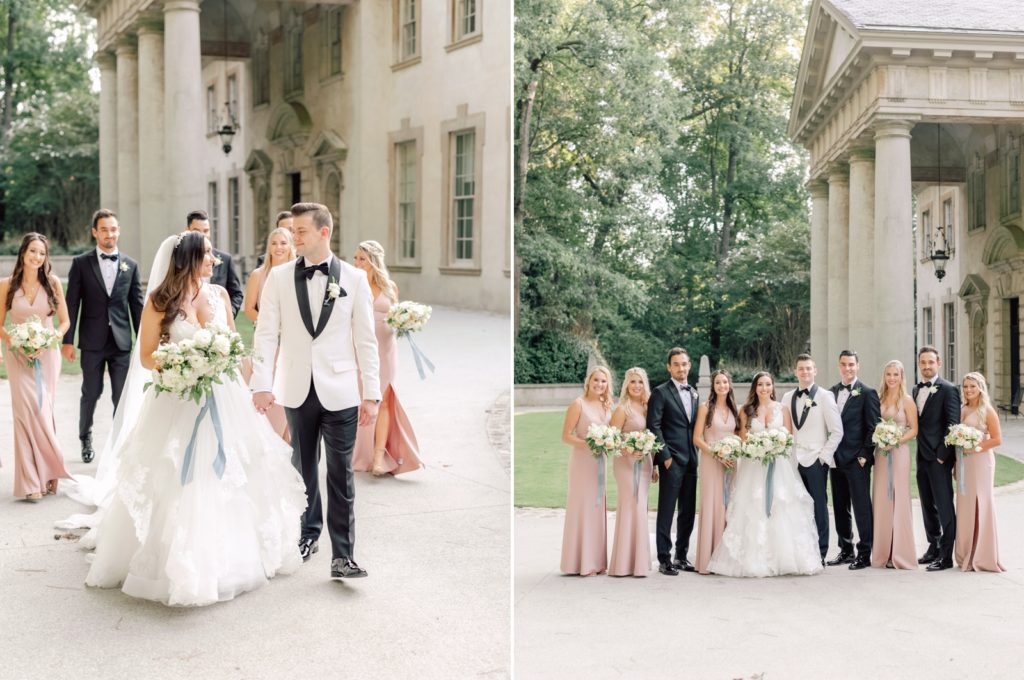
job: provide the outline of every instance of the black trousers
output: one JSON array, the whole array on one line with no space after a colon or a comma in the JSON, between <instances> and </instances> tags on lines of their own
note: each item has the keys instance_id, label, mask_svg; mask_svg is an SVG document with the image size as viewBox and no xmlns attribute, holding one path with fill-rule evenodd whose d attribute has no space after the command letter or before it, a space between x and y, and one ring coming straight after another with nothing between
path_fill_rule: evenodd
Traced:
<instances>
[{"instance_id":1,"label":"black trousers","mask_svg":"<svg viewBox=\"0 0 1024 680\"><path fill-rule=\"evenodd\" d=\"M814 503L814 517L818 533L820 554L823 559L827 553L829 542L829 521L827 505L827 473L828 467L818 459L810 466L797 465L803 482Z\"/></svg>"},{"instance_id":2,"label":"black trousers","mask_svg":"<svg viewBox=\"0 0 1024 680\"><path fill-rule=\"evenodd\" d=\"M675 552L676 559L683 560L687 557L689 539L694 526L697 488L697 464L695 456L688 464L680 464L676 458L669 469L665 470L663 465L659 465L659 497L656 524L656 546L659 563L666 563L670 561L672 548L671 531L673 515L677 513Z\"/></svg>"},{"instance_id":3,"label":"black trousers","mask_svg":"<svg viewBox=\"0 0 1024 680\"><path fill-rule=\"evenodd\" d=\"M855 552L859 556L869 560L873 541L873 512L870 485L870 464L863 467L855 460L830 470L830 477L832 488L833 511L840 552L851 553ZM852 519L855 520L859 540L854 548Z\"/></svg>"},{"instance_id":4,"label":"black trousers","mask_svg":"<svg viewBox=\"0 0 1024 680\"><path fill-rule=\"evenodd\" d=\"M80 359L83 377L81 392L79 426L79 436L81 440L91 439L95 409L103 391L103 377L105 370L109 373L111 384L112 400L115 412L119 402L130 364L131 352L120 350L116 345L111 331L108 337L107 347L102 350L80 350Z\"/></svg>"},{"instance_id":5,"label":"black trousers","mask_svg":"<svg viewBox=\"0 0 1024 680\"><path fill-rule=\"evenodd\" d=\"M942 464L924 459L921 455L917 455L917 467L916 476L925 531L930 547L937 550L941 559L952 559L956 531L955 510L952 483L952 473L956 458L952 456Z\"/></svg>"},{"instance_id":6,"label":"black trousers","mask_svg":"<svg viewBox=\"0 0 1024 680\"><path fill-rule=\"evenodd\" d=\"M351 460L358 422L358 406L336 411L327 410L321 405L311 380L310 390L304 403L297 408L285 408L292 439L293 452L292 463L303 476L307 497L307 508L302 517L302 538L317 539L323 530L323 513L318 478L321 439L323 440L327 463L327 525L332 547L332 558L354 558L354 479Z\"/></svg>"}]
</instances>

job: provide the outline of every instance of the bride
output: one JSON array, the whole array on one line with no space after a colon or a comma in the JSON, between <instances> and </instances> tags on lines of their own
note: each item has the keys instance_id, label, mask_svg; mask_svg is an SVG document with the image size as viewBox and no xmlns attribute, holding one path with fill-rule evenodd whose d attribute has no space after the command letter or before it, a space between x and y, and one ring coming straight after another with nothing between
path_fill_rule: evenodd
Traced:
<instances>
[{"instance_id":1,"label":"bride","mask_svg":"<svg viewBox=\"0 0 1024 680\"><path fill-rule=\"evenodd\" d=\"M824 571L819 554L817 533L813 516L813 501L804 487L796 467L797 463L794 455L775 460L773 478L770 518L766 506L767 466L755 460L743 459L738 460L735 484L727 510L725 531L708 567L711 572L726 576L761 577L789 574L815 574ZM744 439L747 432L757 432L774 428L793 430L790 415L776 399L772 377L766 372L759 372L754 377L750 394L740 413L740 431Z\"/></svg>"},{"instance_id":2,"label":"bride","mask_svg":"<svg viewBox=\"0 0 1024 680\"><path fill-rule=\"evenodd\" d=\"M290 462L291 450L252 407L247 389L232 379L212 387L216 408L204 414L196 403L143 388L153 366L152 354L161 342L177 342L192 336L211 321L234 328L229 298L223 288L202 281L212 273L213 260L210 242L199 232L186 232L164 240L151 269L150 288L122 404L134 404L118 412L96 480L77 478L78 486L70 496L99 506L96 513L71 517L59 526L93 526L85 544L96 544L85 584L105 588L121 587L126 594L172 605L207 605L259 587L276 574L294 571L301 563L298 550L299 518L306 504L302 481ZM193 430L197 433L191 462L192 478L183 484L182 466ZM224 468L216 467L223 446Z\"/></svg>"}]
</instances>

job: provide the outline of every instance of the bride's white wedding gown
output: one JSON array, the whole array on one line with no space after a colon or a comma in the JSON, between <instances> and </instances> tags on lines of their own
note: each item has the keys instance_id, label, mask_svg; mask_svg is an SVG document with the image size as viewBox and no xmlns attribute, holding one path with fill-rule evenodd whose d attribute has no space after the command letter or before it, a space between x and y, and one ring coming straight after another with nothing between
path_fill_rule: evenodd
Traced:
<instances>
[{"instance_id":1,"label":"bride's white wedding gown","mask_svg":"<svg viewBox=\"0 0 1024 680\"><path fill-rule=\"evenodd\" d=\"M121 587L126 594L172 605L204 605L233 598L236 594L262 586L275 574L292 572L301 564L297 544L306 497L299 473L291 466L291 450L252 406L250 393L239 380L226 380L223 385L214 385L213 392L221 425L226 463L220 478L213 467L219 446L209 412L199 425L193 460L193 480L183 486L180 471L201 405L148 389L136 423L118 454L116 488L95 533L95 550L85 584L105 588ZM182 319L176 319L169 328L172 342L191 337L200 328ZM219 296L212 294L215 321L226 325L226 312Z\"/></svg>"},{"instance_id":2,"label":"bride's white wedding gown","mask_svg":"<svg viewBox=\"0 0 1024 680\"><path fill-rule=\"evenodd\" d=\"M816 526L813 515L813 500L807 492L799 475L795 456L776 459L773 477L773 498L770 518L766 512L766 486L767 466L750 459L739 459L726 516L726 525L720 545L716 548L708 569L715 574L742 577L763 577L787 574L814 574L822 571ZM769 428L784 428L782 404L776 406L768 424ZM751 431L758 432L768 429L758 417L751 423Z\"/></svg>"}]
</instances>

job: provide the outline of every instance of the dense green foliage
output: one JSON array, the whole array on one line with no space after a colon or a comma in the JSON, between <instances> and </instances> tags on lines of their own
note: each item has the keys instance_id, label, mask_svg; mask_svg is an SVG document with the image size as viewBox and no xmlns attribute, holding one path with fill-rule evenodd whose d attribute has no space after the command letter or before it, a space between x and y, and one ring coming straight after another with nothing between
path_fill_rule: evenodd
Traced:
<instances>
[{"instance_id":1,"label":"dense green foliage","mask_svg":"<svg viewBox=\"0 0 1024 680\"><path fill-rule=\"evenodd\" d=\"M795 356L805 348L809 331L809 237L804 155L785 138L806 8L804 0L649 0L640 4L618 0L521 0L516 3L515 114L516 382L574 382L582 379L587 357L608 363L619 374L631 365L645 366L655 379L665 376L664 350L682 344L695 358L707 353L712 362L748 374L757 366L787 373Z\"/></svg>"}]
</instances>

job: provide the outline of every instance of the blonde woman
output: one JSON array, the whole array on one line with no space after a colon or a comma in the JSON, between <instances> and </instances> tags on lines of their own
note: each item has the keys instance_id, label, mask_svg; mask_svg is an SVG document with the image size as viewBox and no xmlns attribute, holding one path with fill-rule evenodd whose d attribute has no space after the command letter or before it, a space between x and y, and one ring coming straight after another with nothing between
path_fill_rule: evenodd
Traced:
<instances>
[{"instance_id":1,"label":"blonde woman","mask_svg":"<svg viewBox=\"0 0 1024 680\"><path fill-rule=\"evenodd\" d=\"M612 378L609 370L603 366L595 366L587 373L582 396L574 400L568 407L563 426L562 441L572 447L568 469L568 484L560 568L563 573L584 576L603 573L607 567L606 497L601 468L605 460L593 456L585 440L588 429L594 423L609 425L612 412Z\"/></svg>"},{"instance_id":2,"label":"blonde woman","mask_svg":"<svg viewBox=\"0 0 1024 680\"><path fill-rule=\"evenodd\" d=\"M883 379L879 389L880 411L882 420L891 420L904 429L904 433L896 446L888 448L884 455L876 455L872 494L873 504L873 542L871 554L871 566L876 568L917 569L918 563L915 547L910 491L910 459L909 442L916 438L918 431L918 412L915 402L906 389L904 364L897 360L891 360L883 367Z\"/></svg>"},{"instance_id":3,"label":"blonde woman","mask_svg":"<svg viewBox=\"0 0 1024 680\"><path fill-rule=\"evenodd\" d=\"M982 450L958 452L956 464L956 534L954 550L957 563L963 571L983 571L1000 572L1005 571L999 560L996 517L993 493L995 464L994 448L1002 443L999 418L991 404L984 375L973 371L962 378L963 405L961 412L961 422L981 431L986 436L978 447Z\"/></svg>"},{"instance_id":4,"label":"blonde woman","mask_svg":"<svg viewBox=\"0 0 1024 680\"><path fill-rule=\"evenodd\" d=\"M651 551L648 522L648 496L649 484L658 479L650 455L639 462L629 456L614 456L613 472L618 490L615 529L608 574L612 576L646 576L651 566ZM610 424L625 433L646 430L647 403L651 393L648 377L643 368L633 367L626 371L618 406L613 412Z\"/></svg>"},{"instance_id":5,"label":"blonde woman","mask_svg":"<svg viewBox=\"0 0 1024 680\"><path fill-rule=\"evenodd\" d=\"M353 257L353 265L366 272L370 283L379 356L379 372L382 397L375 423L358 428L352 459L353 471L371 471L374 476L395 475L418 469L423 466L418 456L418 444L411 424L395 393L393 381L397 373L397 338L393 329L385 322L391 305L398 302L398 288L390 278L385 263L385 251L377 241L368 240L360 243Z\"/></svg>"},{"instance_id":6,"label":"blonde woman","mask_svg":"<svg viewBox=\"0 0 1024 680\"><path fill-rule=\"evenodd\" d=\"M255 324L258 320L260 298L268 275L273 268L295 259L296 255L291 230L283 227L278 227L271 231L267 239L266 249L262 265L252 272L247 283L245 294L244 313ZM274 430L285 442L290 443L291 439L284 407L275 403L267 410L266 415ZM250 362L246 359L241 366L242 377L248 384L252 371Z\"/></svg>"}]
</instances>

